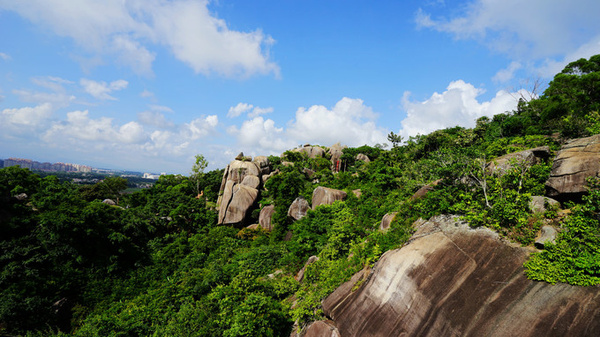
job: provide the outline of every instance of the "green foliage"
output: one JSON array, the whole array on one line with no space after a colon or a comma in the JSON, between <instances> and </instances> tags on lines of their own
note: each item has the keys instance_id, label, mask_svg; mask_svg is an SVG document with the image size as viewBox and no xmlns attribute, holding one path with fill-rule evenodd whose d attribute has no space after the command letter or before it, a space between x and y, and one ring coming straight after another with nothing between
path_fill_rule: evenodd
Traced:
<instances>
[{"instance_id":1,"label":"green foliage","mask_svg":"<svg viewBox=\"0 0 600 337\"><path fill-rule=\"evenodd\" d=\"M555 244L546 244L544 251L533 254L525 264L527 276L532 279L552 283L562 282L575 285L588 286L600 284L600 225L598 219L600 208L600 181L597 177L588 181L590 186L590 193L584 197L584 203L573 207L571 216L564 220Z\"/></svg>"}]
</instances>

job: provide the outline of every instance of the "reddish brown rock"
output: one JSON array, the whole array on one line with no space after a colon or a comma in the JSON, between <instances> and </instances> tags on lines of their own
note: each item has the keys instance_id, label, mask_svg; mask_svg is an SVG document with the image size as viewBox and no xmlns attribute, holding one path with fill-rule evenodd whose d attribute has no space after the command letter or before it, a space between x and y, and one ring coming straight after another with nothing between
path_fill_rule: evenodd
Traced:
<instances>
[{"instance_id":1,"label":"reddish brown rock","mask_svg":"<svg viewBox=\"0 0 600 337\"><path fill-rule=\"evenodd\" d=\"M302 336L305 337L340 337L339 331L336 327L334 322L330 321L316 321L309 325L306 329Z\"/></svg>"},{"instance_id":2,"label":"reddish brown rock","mask_svg":"<svg viewBox=\"0 0 600 337\"><path fill-rule=\"evenodd\" d=\"M594 136L572 140L562 147L554 161L550 176L546 184L547 195L560 200L578 198L586 192L586 179L589 177L598 176L600 172L600 135L594 135Z\"/></svg>"},{"instance_id":3,"label":"reddish brown rock","mask_svg":"<svg viewBox=\"0 0 600 337\"><path fill-rule=\"evenodd\" d=\"M338 200L342 200L346 198L347 194L343 191L319 186L313 191L312 202L312 208L313 210L317 207L324 204L330 205L334 202Z\"/></svg>"},{"instance_id":4,"label":"reddish brown rock","mask_svg":"<svg viewBox=\"0 0 600 337\"><path fill-rule=\"evenodd\" d=\"M272 221L272 217L275 211L275 209L273 205L264 206L260 213L259 218L259 223L262 228L267 231L272 231L273 227L271 221Z\"/></svg>"},{"instance_id":5,"label":"reddish brown rock","mask_svg":"<svg viewBox=\"0 0 600 337\"><path fill-rule=\"evenodd\" d=\"M357 290L352 291L353 286L342 286L322 302L324 313L334 321L342 336L583 336L600 336L600 293L597 287L577 287L564 284L551 285L526 279L522 265L529 253L527 249L507 244L500 239L497 234L487 229L473 229L453 216L440 216L431 219L420 226L410 242L402 248L385 253L376 265L372 274Z\"/></svg>"},{"instance_id":6,"label":"reddish brown rock","mask_svg":"<svg viewBox=\"0 0 600 337\"><path fill-rule=\"evenodd\" d=\"M288 217L289 217L295 220L298 220L305 216L310 208L308 201L302 197L297 197L290 206L288 210Z\"/></svg>"},{"instance_id":7,"label":"reddish brown rock","mask_svg":"<svg viewBox=\"0 0 600 337\"><path fill-rule=\"evenodd\" d=\"M436 186L443 180L439 179L421 187L418 191L414 193L411 199L418 199L422 198L429 192L434 190L435 186Z\"/></svg>"}]
</instances>

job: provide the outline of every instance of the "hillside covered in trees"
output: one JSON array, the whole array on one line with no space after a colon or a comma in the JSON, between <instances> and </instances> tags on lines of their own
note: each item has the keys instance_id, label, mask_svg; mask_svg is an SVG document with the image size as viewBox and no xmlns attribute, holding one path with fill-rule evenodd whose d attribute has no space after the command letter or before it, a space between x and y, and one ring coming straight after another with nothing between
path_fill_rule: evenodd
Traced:
<instances>
[{"instance_id":1,"label":"hillside covered in trees","mask_svg":"<svg viewBox=\"0 0 600 337\"><path fill-rule=\"evenodd\" d=\"M203 173L204 162L188 177L176 175L162 176L153 187L130 194L121 194L127 183L113 178L83 188L51 176L41 177L26 169L14 167L0 169L0 335L59 336L289 336L293 329L303 330L310 322L324 318L322 300L357 272L372 267L384 252L403 246L414 232L413 222L442 214L456 214L473 227L488 227L515 244L532 247L542 226L549 225L559 230L555 241L532 253L524 266L528 279L544 282L589 286L600 285L600 179L589 177L586 192L555 195L561 205L545 205L543 212L532 212L531 197L552 194L547 183L553 167L553 158L568 140L600 134L600 55L571 63L553 79L540 97L528 101L520 99L517 110L478 120L475 129L455 127L404 140L391 132L389 149L366 146L345 149L333 163L326 147L316 156L300 149L267 158L270 175L257 185L258 196L243 220L235 224L220 224L219 211L224 169ZM313 192L320 186L345 192L346 198L310 209L297 220L288 215L290 205L300 196L313 205ZM516 157L501 164L502 156L533 148L542 149L547 153L528 163ZM261 210L273 206L269 229L258 224ZM392 223L384 229L380 225L385 215ZM102 201L109 198L115 201L114 205Z\"/></svg>"}]
</instances>

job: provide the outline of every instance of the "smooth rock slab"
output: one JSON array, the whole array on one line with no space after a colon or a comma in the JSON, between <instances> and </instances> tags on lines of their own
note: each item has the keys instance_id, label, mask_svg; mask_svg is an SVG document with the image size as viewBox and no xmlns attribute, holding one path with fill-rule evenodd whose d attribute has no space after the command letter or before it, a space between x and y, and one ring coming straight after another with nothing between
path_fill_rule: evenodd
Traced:
<instances>
[{"instance_id":1,"label":"smooth rock slab","mask_svg":"<svg viewBox=\"0 0 600 337\"><path fill-rule=\"evenodd\" d=\"M386 252L376 265L372 274L354 293L351 286L343 285L322 302L324 313L335 322L341 336L508 336L600 336L600 292L597 287L577 287L564 284L553 285L541 282L530 281L525 276L522 265L529 253L527 249L507 244L499 238L497 234L487 229L473 229L453 216L439 216L421 224L409 243L402 248Z\"/></svg>"}]
</instances>

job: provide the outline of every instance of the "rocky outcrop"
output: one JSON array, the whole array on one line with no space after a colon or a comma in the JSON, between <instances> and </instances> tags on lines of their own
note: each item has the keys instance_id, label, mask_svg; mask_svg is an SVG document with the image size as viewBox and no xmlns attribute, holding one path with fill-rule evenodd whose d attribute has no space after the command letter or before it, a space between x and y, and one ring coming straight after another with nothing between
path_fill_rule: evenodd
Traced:
<instances>
[{"instance_id":1,"label":"rocky outcrop","mask_svg":"<svg viewBox=\"0 0 600 337\"><path fill-rule=\"evenodd\" d=\"M312 208L313 210L317 207L324 204L330 205L334 202L338 200L342 200L346 198L347 194L343 191L319 186L313 191L312 202Z\"/></svg>"},{"instance_id":2,"label":"rocky outcrop","mask_svg":"<svg viewBox=\"0 0 600 337\"><path fill-rule=\"evenodd\" d=\"M287 215L294 220L298 220L305 216L310 208L310 206L307 200L302 197L297 197L289 207Z\"/></svg>"},{"instance_id":3,"label":"rocky outcrop","mask_svg":"<svg viewBox=\"0 0 600 337\"><path fill-rule=\"evenodd\" d=\"M399 249L386 252L381 258L370 275L356 291L352 291L353 285L344 284L322 302L324 313L335 322L341 336L347 337L356 336L600 336L600 293L596 287L577 287L564 284L551 285L546 283L530 281L525 276L522 265L529 253L527 249L511 245L502 241L496 233L488 229L472 229L454 216L438 216L422 224L407 245Z\"/></svg>"},{"instance_id":4,"label":"rocky outcrop","mask_svg":"<svg viewBox=\"0 0 600 337\"><path fill-rule=\"evenodd\" d=\"M391 223L395 217L397 213L398 212L393 212L384 215L381 221L379 228L382 231L387 231L390 227Z\"/></svg>"},{"instance_id":5,"label":"rocky outcrop","mask_svg":"<svg viewBox=\"0 0 600 337\"><path fill-rule=\"evenodd\" d=\"M251 161L241 153L237 156L243 160L233 160L226 168L223 177L220 189L219 197L217 202L219 211L218 220L218 224L236 224L243 223L247 215L255 204L259 194L259 189L262 182L262 175L269 175L268 159L262 157L258 157Z\"/></svg>"},{"instance_id":6,"label":"rocky outcrop","mask_svg":"<svg viewBox=\"0 0 600 337\"><path fill-rule=\"evenodd\" d=\"M600 171L600 135L594 135L594 136L572 140L568 142L561 148L554 161L550 176L546 184L547 195L560 200L578 198L586 192L586 178L599 175Z\"/></svg>"},{"instance_id":7,"label":"rocky outcrop","mask_svg":"<svg viewBox=\"0 0 600 337\"><path fill-rule=\"evenodd\" d=\"M324 157L326 153L324 149L318 146L312 146L308 144L307 144L303 146L304 147L294 149L292 151L306 154L308 157L313 159L319 157Z\"/></svg>"},{"instance_id":8,"label":"rocky outcrop","mask_svg":"<svg viewBox=\"0 0 600 337\"><path fill-rule=\"evenodd\" d=\"M342 168L341 157L343 154L343 150L348 147L347 146L343 146L339 143L336 143L329 148L329 152L331 159L332 167L332 171L335 172L339 172Z\"/></svg>"},{"instance_id":9,"label":"rocky outcrop","mask_svg":"<svg viewBox=\"0 0 600 337\"><path fill-rule=\"evenodd\" d=\"M272 223L272 219L274 212L275 214L275 209L274 205L269 205L262 208L259 215L259 224L264 230L268 231L272 231L273 228Z\"/></svg>"},{"instance_id":10,"label":"rocky outcrop","mask_svg":"<svg viewBox=\"0 0 600 337\"><path fill-rule=\"evenodd\" d=\"M546 212L547 208L546 205L551 206L555 206L560 207L560 203L558 201L551 198L546 197L542 196L532 196L530 201L529 203L529 207L533 214L534 213L542 213Z\"/></svg>"},{"instance_id":11,"label":"rocky outcrop","mask_svg":"<svg viewBox=\"0 0 600 337\"><path fill-rule=\"evenodd\" d=\"M545 159L550 157L550 150L548 146L543 146L522 151L510 153L494 159L489 163L487 168L490 172L498 174L503 174L516 165L520 165L531 166L540 162L540 160Z\"/></svg>"}]
</instances>

